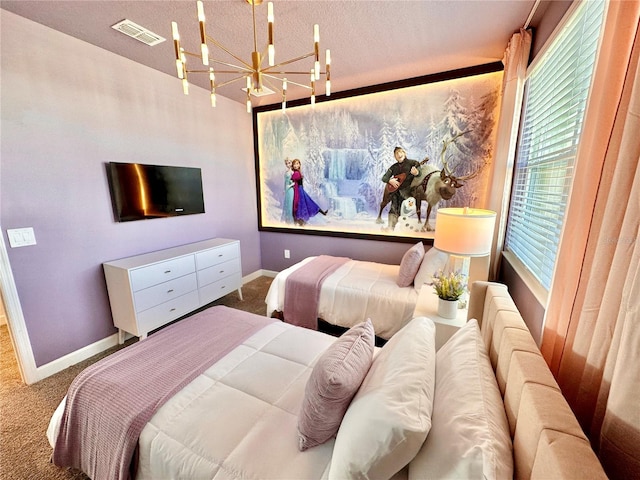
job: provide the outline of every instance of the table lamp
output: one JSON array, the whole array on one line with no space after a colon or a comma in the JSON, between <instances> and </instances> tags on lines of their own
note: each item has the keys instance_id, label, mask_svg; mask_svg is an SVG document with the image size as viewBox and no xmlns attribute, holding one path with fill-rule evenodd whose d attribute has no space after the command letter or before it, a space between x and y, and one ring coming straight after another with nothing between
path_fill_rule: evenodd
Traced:
<instances>
[{"instance_id":1,"label":"table lamp","mask_svg":"<svg viewBox=\"0 0 640 480\"><path fill-rule=\"evenodd\" d=\"M434 243L435 248L450 255L447 269L451 272L458 271L468 279L470 266L470 257L478 257L485 256L491 253L496 216L496 212L488 210L466 207L462 208L439 208L437 212Z\"/></svg>"}]
</instances>

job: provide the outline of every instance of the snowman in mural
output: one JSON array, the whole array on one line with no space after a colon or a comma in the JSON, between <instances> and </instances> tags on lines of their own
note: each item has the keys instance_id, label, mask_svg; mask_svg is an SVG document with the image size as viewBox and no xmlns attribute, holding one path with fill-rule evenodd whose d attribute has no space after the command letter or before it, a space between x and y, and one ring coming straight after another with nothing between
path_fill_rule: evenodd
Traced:
<instances>
[{"instance_id":1,"label":"snowman in mural","mask_svg":"<svg viewBox=\"0 0 640 480\"><path fill-rule=\"evenodd\" d=\"M398 219L395 229L396 232L407 233L420 231L421 225L420 221L417 219L416 200L414 197L409 197L402 202Z\"/></svg>"}]
</instances>

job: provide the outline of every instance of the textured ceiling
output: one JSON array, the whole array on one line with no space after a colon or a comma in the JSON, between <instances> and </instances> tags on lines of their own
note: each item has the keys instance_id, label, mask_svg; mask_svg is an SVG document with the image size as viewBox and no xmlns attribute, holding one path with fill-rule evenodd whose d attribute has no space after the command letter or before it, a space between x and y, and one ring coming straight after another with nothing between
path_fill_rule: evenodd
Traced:
<instances>
[{"instance_id":1,"label":"textured ceiling","mask_svg":"<svg viewBox=\"0 0 640 480\"><path fill-rule=\"evenodd\" d=\"M277 61L281 62L313 51L312 35L314 22L320 25L320 50L331 49L332 92L335 92L482 64L500 60L510 37L527 21L536 0L430 0L370 1L356 0L273 0L275 15L275 40ZM2 8L175 77L174 51L171 36L171 20L179 23L182 45L187 51L199 52L199 38L195 0L82 1L11 1L1 0ZM250 62L253 40L251 6L244 0L206 0L207 33L245 61ZM109 27L126 18L166 38L164 42L152 48ZM266 2L256 7L258 51L262 52L266 44ZM244 103L243 81L220 88L219 94ZM208 75L190 75L190 82L209 89ZM279 103L279 95L271 95L255 100L253 105ZM289 88L288 100L309 95L307 90ZM306 72L313 66L309 62L293 64ZM534 27L542 9L538 9L531 23ZM215 53L212 57L230 61L229 57ZM302 84L308 82L308 76L298 77ZM318 94L325 92L322 83L318 89ZM182 88L176 79L176 88Z\"/></svg>"}]
</instances>

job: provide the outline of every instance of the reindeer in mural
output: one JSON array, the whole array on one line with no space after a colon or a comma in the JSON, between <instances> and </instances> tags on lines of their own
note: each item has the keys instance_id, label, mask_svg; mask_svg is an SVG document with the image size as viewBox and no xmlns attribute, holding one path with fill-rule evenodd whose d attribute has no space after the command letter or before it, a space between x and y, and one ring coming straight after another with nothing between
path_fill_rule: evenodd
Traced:
<instances>
[{"instance_id":1,"label":"reindeer in mural","mask_svg":"<svg viewBox=\"0 0 640 480\"><path fill-rule=\"evenodd\" d=\"M450 169L446 157L447 148L460 137L469 132L466 131L456 135L450 139L443 140L443 144L440 156L443 167L442 171L431 165L422 164L419 169L420 173L413 180L411 184L411 196L415 198L418 221L421 222L421 205L422 201L427 201L427 209L425 221L421 231L433 231L434 229L430 224L429 219L432 209L441 200L448 200L452 198L458 189L464 186L464 182L473 178L479 174L479 170L468 175L460 177L455 176ZM375 223L383 223L381 216L384 208L390 201L390 193L386 188L380 206L378 217Z\"/></svg>"}]
</instances>

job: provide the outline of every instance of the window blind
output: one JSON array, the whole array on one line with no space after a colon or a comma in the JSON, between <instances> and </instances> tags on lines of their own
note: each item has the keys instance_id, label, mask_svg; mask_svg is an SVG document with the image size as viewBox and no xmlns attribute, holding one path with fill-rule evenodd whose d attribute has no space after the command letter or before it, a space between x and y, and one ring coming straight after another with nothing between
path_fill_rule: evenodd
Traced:
<instances>
[{"instance_id":1,"label":"window blind","mask_svg":"<svg viewBox=\"0 0 640 480\"><path fill-rule=\"evenodd\" d=\"M513 253L535 277L548 292L550 287L573 177L573 170L592 78L604 15L605 0L587 0L582 2L528 75L525 85L524 107L517 149L512 191L505 242L505 249Z\"/></svg>"}]
</instances>

